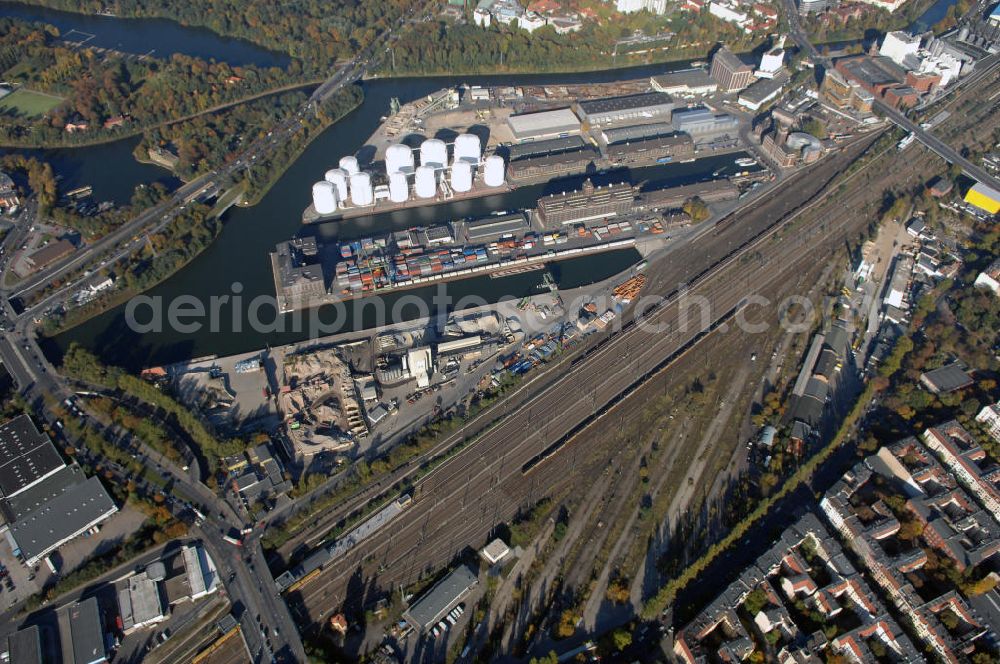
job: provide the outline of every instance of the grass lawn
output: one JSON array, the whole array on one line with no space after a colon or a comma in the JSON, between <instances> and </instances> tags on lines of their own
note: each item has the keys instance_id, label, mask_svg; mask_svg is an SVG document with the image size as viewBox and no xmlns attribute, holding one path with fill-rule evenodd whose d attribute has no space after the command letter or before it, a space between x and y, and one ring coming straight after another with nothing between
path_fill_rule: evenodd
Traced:
<instances>
[{"instance_id":1,"label":"grass lawn","mask_svg":"<svg viewBox=\"0 0 1000 664\"><path fill-rule=\"evenodd\" d=\"M0 113L12 112L17 115L29 117L41 116L62 102L63 98L22 88L0 99Z\"/></svg>"}]
</instances>

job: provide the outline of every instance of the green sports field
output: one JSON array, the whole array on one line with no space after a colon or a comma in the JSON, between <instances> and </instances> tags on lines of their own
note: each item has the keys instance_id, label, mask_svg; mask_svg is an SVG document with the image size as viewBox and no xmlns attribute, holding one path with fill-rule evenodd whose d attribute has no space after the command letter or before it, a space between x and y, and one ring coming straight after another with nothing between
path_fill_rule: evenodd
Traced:
<instances>
[{"instance_id":1,"label":"green sports field","mask_svg":"<svg viewBox=\"0 0 1000 664\"><path fill-rule=\"evenodd\" d=\"M0 99L0 113L14 112L18 115L26 117L33 117L42 115L62 102L63 98L43 93L36 92L22 88Z\"/></svg>"}]
</instances>

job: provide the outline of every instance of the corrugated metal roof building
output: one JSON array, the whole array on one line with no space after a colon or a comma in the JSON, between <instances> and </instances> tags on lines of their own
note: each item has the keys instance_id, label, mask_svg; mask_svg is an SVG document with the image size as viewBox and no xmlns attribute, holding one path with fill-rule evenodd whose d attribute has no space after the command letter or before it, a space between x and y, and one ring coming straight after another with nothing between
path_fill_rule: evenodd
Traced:
<instances>
[{"instance_id":1,"label":"corrugated metal roof building","mask_svg":"<svg viewBox=\"0 0 1000 664\"><path fill-rule=\"evenodd\" d=\"M673 99L668 94L661 92L649 92L636 94L581 101L578 104L583 119L592 125L597 126L618 122L631 121L661 117L669 117L674 107Z\"/></svg>"},{"instance_id":2,"label":"corrugated metal roof building","mask_svg":"<svg viewBox=\"0 0 1000 664\"><path fill-rule=\"evenodd\" d=\"M469 567L462 565L455 569L435 585L403 613L403 618L417 630L425 630L429 629L446 616L478 583L478 577Z\"/></svg>"},{"instance_id":3,"label":"corrugated metal roof building","mask_svg":"<svg viewBox=\"0 0 1000 664\"><path fill-rule=\"evenodd\" d=\"M568 108L517 114L509 116L507 122L515 140L520 142L567 136L580 133L581 125L579 118Z\"/></svg>"}]
</instances>

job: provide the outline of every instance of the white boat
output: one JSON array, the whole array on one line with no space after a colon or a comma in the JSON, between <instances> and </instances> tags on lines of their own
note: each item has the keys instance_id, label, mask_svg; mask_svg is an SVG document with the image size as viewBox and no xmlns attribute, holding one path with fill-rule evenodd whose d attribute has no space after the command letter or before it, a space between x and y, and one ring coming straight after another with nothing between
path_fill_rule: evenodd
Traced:
<instances>
[{"instance_id":1,"label":"white boat","mask_svg":"<svg viewBox=\"0 0 1000 664\"><path fill-rule=\"evenodd\" d=\"M756 159L750 157L738 158L740 159L735 160L735 164L742 167L749 167L757 165L758 163Z\"/></svg>"}]
</instances>

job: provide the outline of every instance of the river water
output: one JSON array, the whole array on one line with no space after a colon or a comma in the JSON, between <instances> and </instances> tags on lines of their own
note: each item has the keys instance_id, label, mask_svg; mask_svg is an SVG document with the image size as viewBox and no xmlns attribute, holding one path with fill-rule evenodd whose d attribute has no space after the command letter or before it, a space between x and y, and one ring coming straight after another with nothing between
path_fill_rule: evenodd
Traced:
<instances>
[{"instance_id":1,"label":"river water","mask_svg":"<svg viewBox=\"0 0 1000 664\"><path fill-rule=\"evenodd\" d=\"M244 40L224 37L204 28L185 26L166 19L137 19L86 15L6 1L0 3L0 16L45 23L56 26L63 37L70 41L85 41L85 45L137 54L149 54L166 59L176 53L237 65L254 65L262 67L283 67L291 61L286 54L273 52Z\"/></svg>"},{"instance_id":2,"label":"river water","mask_svg":"<svg viewBox=\"0 0 1000 664\"><path fill-rule=\"evenodd\" d=\"M246 314L250 299L259 294L273 295L274 288L268 255L277 242L298 234L317 234L323 238L359 236L501 210L533 206L538 197L546 192L547 185L524 187L505 195L314 226L301 225L301 212L310 199L311 184L343 155L356 152L375 129L394 95L405 103L447 86L467 82L474 84L532 83L587 80L611 80L625 76L645 76L665 69L661 66L637 68L629 71L518 77L422 78L395 80L376 80L365 83L365 103L319 136L256 206L231 209L219 238L189 265L147 294L167 304L181 296L193 296L208 307L211 298L232 295L234 282L240 284L242 300L239 313ZM300 340L307 334L292 332L254 332L246 325L238 332L231 323L232 306L225 305L219 331L204 329L190 335L171 330L140 335L128 327L123 306L104 313L55 338L57 352L75 340L116 364L134 368L211 354L230 354ZM560 263L555 273L562 287L570 288L598 281L621 271L639 259L635 250L625 250ZM499 279L481 278L449 283L448 294L455 299L474 294L492 302L503 296L521 297L536 291L542 273L535 272ZM732 163L733 156L721 156L690 163L666 165L642 169L632 177L679 184L708 178L718 168ZM361 313L348 311L339 328L344 331L372 325L375 314L370 308ZM409 290L406 295L431 298L433 289ZM396 318L411 319L418 311L408 309ZM389 311L400 295L383 298Z\"/></svg>"},{"instance_id":3,"label":"river water","mask_svg":"<svg viewBox=\"0 0 1000 664\"><path fill-rule=\"evenodd\" d=\"M178 273L147 294L165 303L190 295L208 308L212 297L233 296L236 283L242 300L238 305L223 305L219 329L184 333L174 330L138 334L126 323L124 306L113 309L57 337L49 348L57 353L75 341L93 350L109 362L134 368L211 354L225 355L304 339L305 332L257 332L232 325L233 310L244 323L251 298L274 291L268 255L276 243L297 234L317 234L323 238L354 237L420 224L439 223L470 215L532 206L547 187L525 187L509 194L305 228L300 224L301 210L309 202L311 185L343 155L356 152L388 111L392 96L406 103L445 87L463 83L485 85L526 85L607 81L648 76L687 65L679 63L584 73L501 76L443 77L374 80L364 83L365 100L362 106L320 135L254 208L232 208L219 237L209 248ZM136 164L130 155L135 138L93 148L44 151L68 186L94 185L97 199L127 200L136 184L162 179L164 172L155 167ZM638 259L636 251L628 250L562 262L554 271L563 289L584 285L620 272ZM536 272L500 279L479 278L448 284L449 295L456 299L472 294L493 302L503 295L520 297L536 291L541 274ZM706 179L733 157L716 157L689 163L651 167L633 175L637 179L655 179L667 185ZM375 319L372 308L340 317L339 331L369 327ZM110 35L120 29L127 32L133 25L160 21L82 17L55 12L78 20L108 22ZM245 47L207 33L220 42L207 56L225 58L229 48ZM939 0L925 16L944 11L955 0ZM203 31L167 23L173 28L202 39ZM433 294L427 288L407 292L428 299ZM176 50L192 48L186 37L175 44ZM0 3L0 16L18 6ZM416 311L404 311L395 318L411 319ZM399 295L384 298L389 310ZM30 9L41 17L50 11ZM147 43L160 49L160 41Z\"/></svg>"},{"instance_id":4,"label":"river water","mask_svg":"<svg viewBox=\"0 0 1000 664\"><path fill-rule=\"evenodd\" d=\"M109 143L86 147L53 149L28 149L8 150L0 149L0 153L15 152L35 157L50 163L59 179L60 190L64 192L86 185L92 186L94 200L99 201L111 201L117 204L128 204L136 186L158 182L164 184L170 191L180 186L180 180L167 171L154 165L135 161L132 151L141 138L136 136Z\"/></svg>"}]
</instances>

